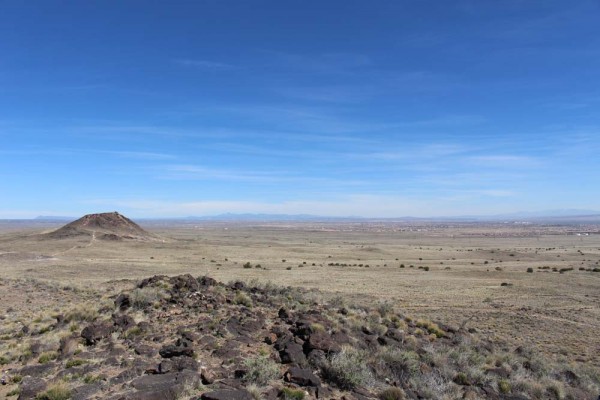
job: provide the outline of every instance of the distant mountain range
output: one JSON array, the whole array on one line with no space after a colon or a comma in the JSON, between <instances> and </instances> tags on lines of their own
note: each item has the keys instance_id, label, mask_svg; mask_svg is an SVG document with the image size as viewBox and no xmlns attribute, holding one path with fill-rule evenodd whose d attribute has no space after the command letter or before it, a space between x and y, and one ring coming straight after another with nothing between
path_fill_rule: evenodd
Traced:
<instances>
[{"instance_id":1,"label":"distant mountain range","mask_svg":"<svg viewBox=\"0 0 600 400\"><path fill-rule=\"evenodd\" d=\"M323 216L307 214L275 214L253 213L227 213L209 216L192 216L176 218L135 218L140 221L147 220L198 221L263 221L267 222L286 221L327 222L374 221L434 221L475 222L498 221L585 221L600 222L600 211L580 209L557 209L544 211L528 212L520 212L491 215L469 215L449 217L445 216L433 217L414 217L410 216L383 218L376 218L353 216L336 217L332 216ZM77 217L59 216L39 216L33 219L39 221L54 221L58 222L73 221Z\"/></svg>"}]
</instances>

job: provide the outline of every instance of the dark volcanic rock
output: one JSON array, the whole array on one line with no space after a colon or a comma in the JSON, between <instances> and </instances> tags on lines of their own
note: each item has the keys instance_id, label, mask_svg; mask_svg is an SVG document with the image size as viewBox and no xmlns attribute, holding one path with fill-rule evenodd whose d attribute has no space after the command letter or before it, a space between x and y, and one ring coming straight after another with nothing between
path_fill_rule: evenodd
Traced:
<instances>
[{"instance_id":1,"label":"dark volcanic rock","mask_svg":"<svg viewBox=\"0 0 600 400\"><path fill-rule=\"evenodd\" d=\"M100 322L89 325L82 330L81 335L85 340L87 345L93 345L97 343L101 339L109 337L115 330L115 328L113 324L109 322Z\"/></svg>"},{"instance_id":2,"label":"dark volcanic rock","mask_svg":"<svg viewBox=\"0 0 600 400\"><path fill-rule=\"evenodd\" d=\"M199 284L206 287L210 286L214 286L217 285L217 281L216 280L212 278L207 276L204 276L198 279Z\"/></svg>"},{"instance_id":3,"label":"dark volcanic rock","mask_svg":"<svg viewBox=\"0 0 600 400\"><path fill-rule=\"evenodd\" d=\"M193 357L195 351L190 347L179 346L173 345L167 345L160 349L159 352L160 356L164 358L169 358L181 356Z\"/></svg>"},{"instance_id":4,"label":"dark volcanic rock","mask_svg":"<svg viewBox=\"0 0 600 400\"><path fill-rule=\"evenodd\" d=\"M197 291L199 288L199 284L197 280L193 276L189 274L177 276L170 279L170 283L173 285L172 290L175 293L186 291Z\"/></svg>"},{"instance_id":5,"label":"dark volcanic rock","mask_svg":"<svg viewBox=\"0 0 600 400\"><path fill-rule=\"evenodd\" d=\"M304 347L307 354L312 350L321 350L327 353L338 352L341 350L340 345L335 342L327 333L319 331L311 334L308 340L306 341Z\"/></svg>"},{"instance_id":6,"label":"dark volcanic rock","mask_svg":"<svg viewBox=\"0 0 600 400\"><path fill-rule=\"evenodd\" d=\"M132 381L131 385L146 397L134 397L140 399L177 399L183 392L187 385L193 386L198 384L200 380L199 375L191 371L182 371L182 372L159 375L148 375L140 377Z\"/></svg>"},{"instance_id":7,"label":"dark volcanic rock","mask_svg":"<svg viewBox=\"0 0 600 400\"><path fill-rule=\"evenodd\" d=\"M55 367L50 363L45 364L31 365L25 366L20 370L20 374L23 376L39 377L44 375L53 369Z\"/></svg>"},{"instance_id":8,"label":"dark volcanic rock","mask_svg":"<svg viewBox=\"0 0 600 400\"><path fill-rule=\"evenodd\" d=\"M43 379L34 377L29 377L27 376L23 378L20 387L20 391L19 395L18 400L26 400L35 399L36 395L46 390L47 384Z\"/></svg>"},{"instance_id":9,"label":"dark volcanic rock","mask_svg":"<svg viewBox=\"0 0 600 400\"><path fill-rule=\"evenodd\" d=\"M244 390L219 390L202 394L201 399L204 400L253 400L252 395L248 391Z\"/></svg>"},{"instance_id":10,"label":"dark volcanic rock","mask_svg":"<svg viewBox=\"0 0 600 400\"><path fill-rule=\"evenodd\" d=\"M298 344L294 342L289 342L285 347L280 353L281 360L283 364L290 364L305 365L307 361L304 353L302 345Z\"/></svg>"},{"instance_id":11,"label":"dark volcanic rock","mask_svg":"<svg viewBox=\"0 0 600 400\"><path fill-rule=\"evenodd\" d=\"M310 386L317 387L321 385L321 381L318 377L314 375L312 371L308 369L303 369L295 367L291 367L285 374L284 377L286 381L292 383L296 384L300 386Z\"/></svg>"},{"instance_id":12,"label":"dark volcanic rock","mask_svg":"<svg viewBox=\"0 0 600 400\"><path fill-rule=\"evenodd\" d=\"M119 327L120 329L124 331L136 326L136 324L134 320L131 316L125 314L122 314L118 315L113 315L112 318L115 326Z\"/></svg>"}]
</instances>

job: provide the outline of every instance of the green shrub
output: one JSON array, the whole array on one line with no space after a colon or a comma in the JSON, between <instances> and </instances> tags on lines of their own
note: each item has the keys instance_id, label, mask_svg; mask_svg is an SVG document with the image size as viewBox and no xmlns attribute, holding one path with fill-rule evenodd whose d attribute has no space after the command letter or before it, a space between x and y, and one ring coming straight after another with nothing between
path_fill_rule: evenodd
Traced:
<instances>
[{"instance_id":1,"label":"green shrub","mask_svg":"<svg viewBox=\"0 0 600 400\"><path fill-rule=\"evenodd\" d=\"M72 360L68 360L65 366L67 369L70 368L86 364L88 361L80 359L70 359Z\"/></svg>"},{"instance_id":2,"label":"green shrub","mask_svg":"<svg viewBox=\"0 0 600 400\"><path fill-rule=\"evenodd\" d=\"M249 262L245 262L247 263L243 264L243 268L248 269L252 268L252 264Z\"/></svg>"},{"instance_id":3,"label":"green shrub","mask_svg":"<svg viewBox=\"0 0 600 400\"><path fill-rule=\"evenodd\" d=\"M342 389L351 389L368 384L371 380L372 376L371 372L367 366L367 353L354 348L345 346L339 353L333 355L324 367L324 373L327 379L334 383Z\"/></svg>"},{"instance_id":4,"label":"green shrub","mask_svg":"<svg viewBox=\"0 0 600 400\"><path fill-rule=\"evenodd\" d=\"M71 398L71 391L66 385L66 384L61 382L53 385L48 389L44 392L39 394L35 397L35 400L67 400Z\"/></svg>"},{"instance_id":5,"label":"green shrub","mask_svg":"<svg viewBox=\"0 0 600 400\"><path fill-rule=\"evenodd\" d=\"M458 373L457 373L453 380L456 384L466 386L464 385L469 385L469 380L467 374L463 373L465 372L460 372Z\"/></svg>"},{"instance_id":6,"label":"green shrub","mask_svg":"<svg viewBox=\"0 0 600 400\"><path fill-rule=\"evenodd\" d=\"M511 385L509 381L504 379L503 379L499 381L498 382L498 388L500 392L501 393L505 394L510 393L511 389Z\"/></svg>"},{"instance_id":7,"label":"green shrub","mask_svg":"<svg viewBox=\"0 0 600 400\"><path fill-rule=\"evenodd\" d=\"M247 370L244 380L249 383L254 383L263 386L269 383L269 381L276 379L280 377L280 372L278 364L276 362L265 356L261 356L244 360L244 364Z\"/></svg>"},{"instance_id":8,"label":"green shrub","mask_svg":"<svg viewBox=\"0 0 600 400\"><path fill-rule=\"evenodd\" d=\"M419 356L416 352L412 351L401 350L396 348L382 348L377 355L379 363L393 378L401 381L405 381L416 375L419 371L420 360Z\"/></svg>"},{"instance_id":9,"label":"green shrub","mask_svg":"<svg viewBox=\"0 0 600 400\"><path fill-rule=\"evenodd\" d=\"M252 301L249 296L242 292L237 292L233 300L234 304L239 305L243 305L249 308L253 305Z\"/></svg>"},{"instance_id":10,"label":"green shrub","mask_svg":"<svg viewBox=\"0 0 600 400\"><path fill-rule=\"evenodd\" d=\"M529 273L533 273L533 268L529 267L530 268L527 268L526 272Z\"/></svg>"},{"instance_id":11,"label":"green shrub","mask_svg":"<svg viewBox=\"0 0 600 400\"><path fill-rule=\"evenodd\" d=\"M284 400L303 400L305 396L305 392L299 389L295 389L287 387L284 387L281 392Z\"/></svg>"},{"instance_id":12,"label":"green shrub","mask_svg":"<svg viewBox=\"0 0 600 400\"><path fill-rule=\"evenodd\" d=\"M133 327L124 332L123 337L127 339L130 338L134 338L132 337L138 336L142 333L142 329L140 327L136 326L134 327Z\"/></svg>"},{"instance_id":13,"label":"green shrub","mask_svg":"<svg viewBox=\"0 0 600 400\"><path fill-rule=\"evenodd\" d=\"M381 400L403 400L405 399L405 395L404 391L400 388L396 387L390 387L379 393L378 398Z\"/></svg>"},{"instance_id":14,"label":"green shrub","mask_svg":"<svg viewBox=\"0 0 600 400\"><path fill-rule=\"evenodd\" d=\"M38 361L40 364L45 364L51 361L56 359L58 356L59 355L55 352L44 352L46 353L42 353L39 358Z\"/></svg>"},{"instance_id":15,"label":"green shrub","mask_svg":"<svg viewBox=\"0 0 600 400\"><path fill-rule=\"evenodd\" d=\"M9 363L10 361L7 357L3 356L0 356L0 365L4 365Z\"/></svg>"},{"instance_id":16,"label":"green shrub","mask_svg":"<svg viewBox=\"0 0 600 400\"><path fill-rule=\"evenodd\" d=\"M71 322L78 321L93 322L98 316L98 312L96 308L91 305L87 304L82 304L84 305L79 305L67 312L65 316L65 322Z\"/></svg>"},{"instance_id":17,"label":"green shrub","mask_svg":"<svg viewBox=\"0 0 600 400\"><path fill-rule=\"evenodd\" d=\"M90 384L98 382L102 380L102 376L100 375L94 375L88 374L83 377L83 382L87 384Z\"/></svg>"},{"instance_id":18,"label":"green shrub","mask_svg":"<svg viewBox=\"0 0 600 400\"><path fill-rule=\"evenodd\" d=\"M143 288L139 288L132 291L130 296L132 307L139 309L143 309L147 307L158 303L167 297L167 295L164 289L153 287L145 287Z\"/></svg>"}]
</instances>

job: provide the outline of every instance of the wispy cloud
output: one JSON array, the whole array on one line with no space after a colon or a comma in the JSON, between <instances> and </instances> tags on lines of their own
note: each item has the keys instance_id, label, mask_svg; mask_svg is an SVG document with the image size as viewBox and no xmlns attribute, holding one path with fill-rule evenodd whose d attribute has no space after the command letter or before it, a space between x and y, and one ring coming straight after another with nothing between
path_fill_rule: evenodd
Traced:
<instances>
[{"instance_id":1,"label":"wispy cloud","mask_svg":"<svg viewBox=\"0 0 600 400\"><path fill-rule=\"evenodd\" d=\"M187 67L196 68L207 70L230 70L238 68L233 65L225 63L206 60L188 59L176 59L172 61L181 66Z\"/></svg>"},{"instance_id":2,"label":"wispy cloud","mask_svg":"<svg viewBox=\"0 0 600 400\"><path fill-rule=\"evenodd\" d=\"M327 74L336 73L347 73L359 68L369 67L373 65L371 58L365 54L355 53L334 53L306 54L290 53L267 50L263 52L268 55L272 63L284 66L288 69L302 70L307 72Z\"/></svg>"},{"instance_id":3,"label":"wispy cloud","mask_svg":"<svg viewBox=\"0 0 600 400\"><path fill-rule=\"evenodd\" d=\"M134 151L97 151L100 153L110 154L126 158L148 160L170 160L176 158L176 156L172 154L152 152Z\"/></svg>"},{"instance_id":4,"label":"wispy cloud","mask_svg":"<svg viewBox=\"0 0 600 400\"><path fill-rule=\"evenodd\" d=\"M349 187L365 185L370 182L357 179L336 179L335 177L314 175L299 171L277 169L255 170L250 170L238 168L217 168L209 166L186 164L177 164L173 165L159 166L151 168L159 179L172 180L224 181L251 182L251 183L271 185L274 184L292 184L303 185L303 187L309 187L312 185L319 185L319 187L325 187L330 186L332 190L341 187Z\"/></svg>"},{"instance_id":5,"label":"wispy cloud","mask_svg":"<svg viewBox=\"0 0 600 400\"><path fill-rule=\"evenodd\" d=\"M541 166L542 162L537 158L529 156L511 155L479 155L466 158L465 161L482 167L511 168L529 168Z\"/></svg>"}]
</instances>

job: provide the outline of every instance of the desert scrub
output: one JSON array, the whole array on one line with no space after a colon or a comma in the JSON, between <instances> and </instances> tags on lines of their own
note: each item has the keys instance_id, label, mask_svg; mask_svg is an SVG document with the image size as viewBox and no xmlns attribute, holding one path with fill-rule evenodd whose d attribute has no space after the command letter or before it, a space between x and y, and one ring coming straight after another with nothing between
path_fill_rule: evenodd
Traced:
<instances>
[{"instance_id":1,"label":"desert scrub","mask_svg":"<svg viewBox=\"0 0 600 400\"><path fill-rule=\"evenodd\" d=\"M140 327L136 326L129 329L123 333L123 337L126 339L129 339L138 336L142 334L142 330Z\"/></svg>"},{"instance_id":2,"label":"desert scrub","mask_svg":"<svg viewBox=\"0 0 600 400\"><path fill-rule=\"evenodd\" d=\"M66 313L65 318L65 322L73 322L78 321L93 322L98 316L98 312L96 308L89 304L83 304L77 306Z\"/></svg>"},{"instance_id":3,"label":"desert scrub","mask_svg":"<svg viewBox=\"0 0 600 400\"><path fill-rule=\"evenodd\" d=\"M383 400L403 400L405 399L405 395L404 391L400 388L396 387L391 387L386 389L379 393L378 398L378 399Z\"/></svg>"},{"instance_id":4,"label":"desert scrub","mask_svg":"<svg viewBox=\"0 0 600 400\"><path fill-rule=\"evenodd\" d=\"M407 351L388 347L384 347L379 350L374 359L374 369L384 378L390 378L393 380L406 381L419 372L420 360L419 355L413 351Z\"/></svg>"},{"instance_id":5,"label":"desert scrub","mask_svg":"<svg viewBox=\"0 0 600 400\"><path fill-rule=\"evenodd\" d=\"M372 379L372 374L367 365L367 353L349 346L344 346L340 352L330 357L324 368L324 374L327 379L343 389L352 389L361 386L369 385Z\"/></svg>"},{"instance_id":6,"label":"desert scrub","mask_svg":"<svg viewBox=\"0 0 600 400\"><path fill-rule=\"evenodd\" d=\"M511 392L511 385L509 381L505 379L502 379L497 382L499 392L503 394L507 394Z\"/></svg>"},{"instance_id":7,"label":"desert scrub","mask_svg":"<svg viewBox=\"0 0 600 400\"><path fill-rule=\"evenodd\" d=\"M36 395L35 400L67 400L71 398L71 391L67 385L63 382L60 382L53 385L44 392Z\"/></svg>"},{"instance_id":8,"label":"desert scrub","mask_svg":"<svg viewBox=\"0 0 600 400\"><path fill-rule=\"evenodd\" d=\"M280 377L280 370L278 365L276 362L265 356L261 356L247 359L244 362L247 372L244 377L244 381L262 386L266 385L270 381Z\"/></svg>"},{"instance_id":9,"label":"desert scrub","mask_svg":"<svg viewBox=\"0 0 600 400\"><path fill-rule=\"evenodd\" d=\"M77 359L69 359L65 365L66 369L70 368L83 365L88 363L88 361L87 360Z\"/></svg>"},{"instance_id":10,"label":"desert scrub","mask_svg":"<svg viewBox=\"0 0 600 400\"><path fill-rule=\"evenodd\" d=\"M100 381L103 379L102 375L97 375L87 374L89 375L85 375L82 380L83 380L84 383L89 384L95 383Z\"/></svg>"},{"instance_id":11,"label":"desert scrub","mask_svg":"<svg viewBox=\"0 0 600 400\"><path fill-rule=\"evenodd\" d=\"M8 358L4 356L0 356L0 365L4 365L9 363L10 362L9 358Z\"/></svg>"},{"instance_id":12,"label":"desert scrub","mask_svg":"<svg viewBox=\"0 0 600 400\"><path fill-rule=\"evenodd\" d=\"M58 356L59 355L55 352L44 352L46 353L42 353L39 358L38 361L40 364L45 364L56 359Z\"/></svg>"},{"instance_id":13,"label":"desert scrub","mask_svg":"<svg viewBox=\"0 0 600 400\"><path fill-rule=\"evenodd\" d=\"M239 305L243 305L249 308L251 308L253 304L252 301L248 295L242 292L237 292L233 300L234 304Z\"/></svg>"},{"instance_id":14,"label":"desert scrub","mask_svg":"<svg viewBox=\"0 0 600 400\"><path fill-rule=\"evenodd\" d=\"M290 388L288 387L284 387L281 391L284 400L303 400L305 397L305 393L303 390Z\"/></svg>"},{"instance_id":15,"label":"desert scrub","mask_svg":"<svg viewBox=\"0 0 600 400\"><path fill-rule=\"evenodd\" d=\"M416 324L417 327L420 328L426 329L430 334L434 334L436 337L440 338L444 336L445 332L441 329L440 329L438 325L430 321L424 320L418 320Z\"/></svg>"},{"instance_id":16,"label":"desert scrub","mask_svg":"<svg viewBox=\"0 0 600 400\"><path fill-rule=\"evenodd\" d=\"M149 306L152 306L159 303L163 300L167 298L168 296L164 289L153 287L145 287L143 288L139 288L132 291L130 296L132 307L139 309L143 309Z\"/></svg>"}]
</instances>

